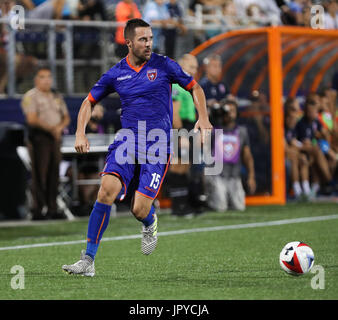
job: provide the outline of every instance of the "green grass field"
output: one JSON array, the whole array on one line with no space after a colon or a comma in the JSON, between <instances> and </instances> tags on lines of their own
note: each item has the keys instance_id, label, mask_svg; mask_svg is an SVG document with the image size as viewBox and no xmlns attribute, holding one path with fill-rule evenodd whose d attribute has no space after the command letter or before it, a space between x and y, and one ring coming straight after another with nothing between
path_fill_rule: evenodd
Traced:
<instances>
[{"instance_id":1,"label":"green grass field","mask_svg":"<svg viewBox=\"0 0 338 320\"><path fill-rule=\"evenodd\" d=\"M62 272L61 265L78 261L81 249L85 248L85 243L59 244L66 241L84 240L86 236L87 219L70 222L54 222L35 225L14 227L0 227L0 300L23 299L65 299L162 300L210 300L247 299L251 300L270 299L297 300L338 299L338 218L294 223L296 218L336 215L338 211L338 205L325 203L310 204L289 204L282 207L276 206L250 207L243 213L230 211L225 213L216 213L210 212L191 219L173 217L167 214L159 214L159 240L157 248L151 256L142 256L140 249L140 238L130 239L126 238L118 240L114 237L140 234L141 224L131 216L112 218L104 236L95 261L96 276L92 278L70 275ZM316 290L311 287L311 280L316 274L309 273L300 277L289 276L279 267L279 254L284 245L291 241L303 241L311 246L315 254L315 265L321 265L325 272L325 288ZM11 273L11 269L15 264L24 267L24 289L15 290L11 288L11 279L16 275ZM50 246L15 249L2 249L8 247L59 242ZM280 225L265 225L263 222L280 220L291 219ZM221 230L204 231L206 227L227 226L236 226ZM202 228L189 233L171 234L172 231L192 229ZM263 223L257 226L252 223Z\"/></svg>"}]
</instances>

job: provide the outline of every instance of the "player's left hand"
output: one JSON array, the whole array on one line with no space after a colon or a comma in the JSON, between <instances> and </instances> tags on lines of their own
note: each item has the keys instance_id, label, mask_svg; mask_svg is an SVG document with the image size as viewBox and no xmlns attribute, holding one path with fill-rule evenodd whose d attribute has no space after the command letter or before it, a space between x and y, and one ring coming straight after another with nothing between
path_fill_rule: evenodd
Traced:
<instances>
[{"instance_id":1,"label":"player's left hand","mask_svg":"<svg viewBox=\"0 0 338 320\"><path fill-rule=\"evenodd\" d=\"M213 127L209 120L210 119L198 119L194 127L194 132L197 132L199 129L201 132L201 141L203 144L206 140L207 135L211 135L212 129Z\"/></svg>"}]
</instances>

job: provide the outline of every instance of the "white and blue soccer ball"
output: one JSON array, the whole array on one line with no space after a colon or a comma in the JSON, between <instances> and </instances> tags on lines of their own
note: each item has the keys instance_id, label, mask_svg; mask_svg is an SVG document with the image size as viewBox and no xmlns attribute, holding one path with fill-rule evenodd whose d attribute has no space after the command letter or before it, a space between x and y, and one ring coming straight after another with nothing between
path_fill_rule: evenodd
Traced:
<instances>
[{"instance_id":1,"label":"white and blue soccer ball","mask_svg":"<svg viewBox=\"0 0 338 320\"><path fill-rule=\"evenodd\" d=\"M314 262L314 254L312 248L308 245L302 242L296 241L286 244L280 253L280 260L279 258L281 268L286 272L291 275L297 276L302 275L309 272L313 266Z\"/></svg>"}]
</instances>

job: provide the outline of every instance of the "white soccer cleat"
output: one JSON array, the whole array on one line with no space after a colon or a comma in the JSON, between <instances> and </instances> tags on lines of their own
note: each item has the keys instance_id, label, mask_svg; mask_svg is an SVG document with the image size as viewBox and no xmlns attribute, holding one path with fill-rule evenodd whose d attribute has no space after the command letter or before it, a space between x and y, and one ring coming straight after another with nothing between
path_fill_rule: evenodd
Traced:
<instances>
[{"instance_id":1,"label":"white soccer cleat","mask_svg":"<svg viewBox=\"0 0 338 320\"><path fill-rule=\"evenodd\" d=\"M69 274L73 274L85 276L92 277L95 275L95 268L93 259L87 255L85 255L85 250L81 250L81 256L79 261L71 265L63 265L62 267L63 271L67 272Z\"/></svg>"},{"instance_id":2,"label":"white soccer cleat","mask_svg":"<svg viewBox=\"0 0 338 320\"><path fill-rule=\"evenodd\" d=\"M154 214L154 218L155 218L154 222L149 226L147 227L143 226L142 231L143 235L141 245L141 249L143 254L148 255L152 253L155 249L157 244L157 216L158 215Z\"/></svg>"}]
</instances>

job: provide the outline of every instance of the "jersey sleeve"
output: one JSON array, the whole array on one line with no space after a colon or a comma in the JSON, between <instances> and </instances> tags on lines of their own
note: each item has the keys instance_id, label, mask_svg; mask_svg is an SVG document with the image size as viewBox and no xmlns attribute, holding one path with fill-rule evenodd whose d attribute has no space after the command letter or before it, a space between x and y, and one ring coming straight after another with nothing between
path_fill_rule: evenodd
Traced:
<instances>
[{"instance_id":1,"label":"jersey sleeve","mask_svg":"<svg viewBox=\"0 0 338 320\"><path fill-rule=\"evenodd\" d=\"M111 75L107 73L103 74L101 78L99 80L92 88L88 96L89 101L93 103L97 103L105 97L114 92L115 92L114 84Z\"/></svg>"},{"instance_id":2,"label":"jersey sleeve","mask_svg":"<svg viewBox=\"0 0 338 320\"><path fill-rule=\"evenodd\" d=\"M171 83L178 83L180 86L188 91L197 83L190 74L189 74L182 70L181 66L178 63L171 59L167 57L167 70L169 77Z\"/></svg>"}]
</instances>

